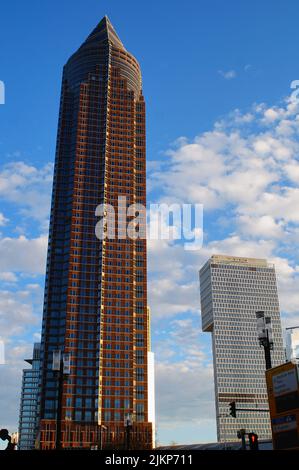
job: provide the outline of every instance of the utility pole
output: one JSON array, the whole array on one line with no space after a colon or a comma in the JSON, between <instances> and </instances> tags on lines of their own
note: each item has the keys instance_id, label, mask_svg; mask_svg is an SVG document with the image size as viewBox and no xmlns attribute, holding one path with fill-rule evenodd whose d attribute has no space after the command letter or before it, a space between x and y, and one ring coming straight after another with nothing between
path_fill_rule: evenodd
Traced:
<instances>
[{"instance_id":1,"label":"utility pole","mask_svg":"<svg viewBox=\"0 0 299 470\"><path fill-rule=\"evenodd\" d=\"M258 338L260 346L263 346L265 354L266 370L271 369L272 367L271 354L271 350L273 350L273 338L271 322L271 317L265 317L264 311L257 311L256 314L257 322Z\"/></svg>"}]
</instances>

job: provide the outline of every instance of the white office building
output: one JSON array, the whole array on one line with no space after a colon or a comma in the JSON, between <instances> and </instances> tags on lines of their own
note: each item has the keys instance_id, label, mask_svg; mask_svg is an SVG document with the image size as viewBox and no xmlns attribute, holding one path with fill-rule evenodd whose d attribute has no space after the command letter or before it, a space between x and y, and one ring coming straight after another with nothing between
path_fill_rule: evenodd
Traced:
<instances>
[{"instance_id":1,"label":"white office building","mask_svg":"<svg viewBox=\"0 0 299 470\"><path fill-rule=\"evenodd\" d=\"M200 283L202 326L203 331L212 333L212 339L218 442L235 441L239 429L245 428L247 432L256 432L260 439L271 439L271 431L269 413L256 411L254 409L268 410L268 404L265 377L265 363L264 350L260 346L258 341L256 315L256 311L264 311L266 317L271 317L273 336L272 367L285 362L276 278L274 265L270 264L265 259L256 259L217 255L213 255L200 270ZM254 411L237 411L237 418L229 416L229 403L236 401L236 408L249 409Z\"/></svg>"}]
</instances>

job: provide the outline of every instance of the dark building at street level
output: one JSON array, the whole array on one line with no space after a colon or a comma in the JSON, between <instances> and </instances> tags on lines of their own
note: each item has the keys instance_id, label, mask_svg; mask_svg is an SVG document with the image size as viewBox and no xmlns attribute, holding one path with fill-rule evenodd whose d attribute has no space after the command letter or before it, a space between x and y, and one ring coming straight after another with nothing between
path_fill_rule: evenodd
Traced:
<instances>
[{"instance_id":1,"label":"dark building at street level","mask_svg":"<svg viewBox=\"0 0 299 470\"><path fill-rule=\"evenodd\" d=\"M122 237L116 228L116 239L99 240L95 235L96 207L102 203L111 204L115 210L117 228L118 218L118 196L125 196L127 205L136 204L146 205L145 104L142 92L141 74L138 62L124 47L106 16L65 64L63 73L51 211L42 333L42 375L40 405L40 449L49 449L55 447L55 437L58 389L57 377L52 370L53 350L60 350L71 355L71 374L64 380L62 399L62 448L80 447L87 448L98 444L100 437L103 447L122 448L126 438L124 420L128 413L132 416L131 447L150 448L153 442L154 408L153 373L153 358L150 349L150 330L147 292L146 240L137 236L145 228L145 215L136 230L136 239ZM132 216L124 219L131 222Z\"/></svg>"}]
</instances>

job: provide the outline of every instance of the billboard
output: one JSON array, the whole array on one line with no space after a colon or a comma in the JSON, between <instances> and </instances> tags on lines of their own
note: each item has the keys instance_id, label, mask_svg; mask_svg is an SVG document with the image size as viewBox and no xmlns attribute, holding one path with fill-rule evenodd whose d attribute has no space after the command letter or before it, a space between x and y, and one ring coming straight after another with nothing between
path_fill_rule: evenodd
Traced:
<instances>
[{"instance_id":1,"label":"billboard","mask_svg":"<svg viewBox=\"0 0 299 470\"><path fill-rule=\"evenodd\" d=\"M292 362L291 361L266 371L266 377L269 403L271 423L273 439L273 449L299 449L299 393L298 370L298 365Z\"/></svg>"}]
</instances>

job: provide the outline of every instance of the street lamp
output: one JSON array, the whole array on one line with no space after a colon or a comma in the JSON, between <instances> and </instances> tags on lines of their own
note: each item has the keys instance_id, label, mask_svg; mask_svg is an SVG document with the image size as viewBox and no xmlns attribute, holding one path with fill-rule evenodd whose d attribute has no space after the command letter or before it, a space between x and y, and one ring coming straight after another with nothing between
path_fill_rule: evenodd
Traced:
<instances>
[{"instance_id":1,"label":"street lamp","mask_svg":"<svg viewBox=\"0 0 299 470\"><path fill-rule=\"evenodd\" d=\"M61 442L61 432L62 410L63 383L65 377L70 374L70 353L64 353L60 350L54 350L53 353L53 359L52 370L57 372L58 380L58 397L57 401L56 422L56 435L55 450L61 450L62 447Z\"/></svg>"},{"instance_id":2,"label":"street lamp","mask_svg":"<svg viewBox=\"0 0 299 470\"><path fill-rule=\"evenodd\" d=\"M126 430L126 449L129 450L130 450L130 434L132 429L133 423L133 414L128 412L125 416L124 423Z\"/></svg>"},{"instance_id":3,"label":"street lamp","mask_svg":"<svg viewBox=\"0 0 299 470\"><path fill-rule=\"evenodd\" d=\"M102 430L103 430L107 431L108 427L102 424L100 424L99 427L100 427L99 446L99 450L102 450L103 449L103 445Z\"/></svg>"},{"instance_id":4,"label":"street lamp","mask_svg":"<svg viewBox=\"0 0 299 470\"><path fill-rule=\"evenodd\" d=\"M271 358L271 350L273 350L273 337L271 321L271 317L265 317L264 311L257 311L256 314L257 324L258 338L260 346L263 346L265 353L266 369L270 369L272 367Z\"/></svg>"}]
</instances>

